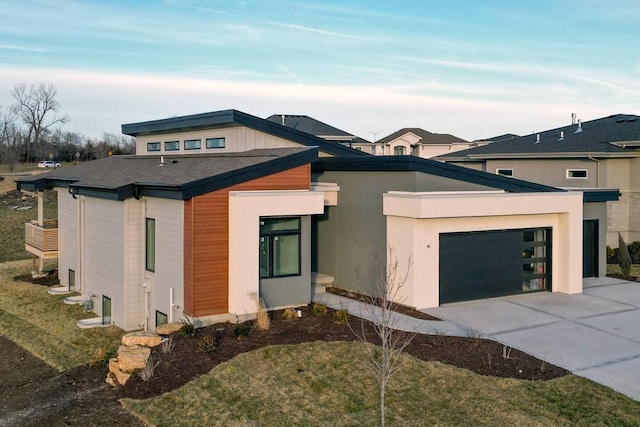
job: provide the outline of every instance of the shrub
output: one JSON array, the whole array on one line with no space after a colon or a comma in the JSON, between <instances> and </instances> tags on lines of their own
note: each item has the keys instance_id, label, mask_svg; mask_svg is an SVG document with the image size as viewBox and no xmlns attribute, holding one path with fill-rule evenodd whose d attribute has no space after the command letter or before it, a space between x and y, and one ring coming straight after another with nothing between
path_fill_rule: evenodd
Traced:
<instances>
[{"instance_id":1,"label":"shrub","mask_svg":"<svg viewBox=\"0 0 640 427\"><path fill-rule=\"evenodd\" d=\"M636 264L640 264L640 241L634 241L628 246L629 254L630 254L632 263Z\"/></svg>"},{"instance_id":2,"label":"shrub","mask_svg":"<svg viewBox=\"0 0 640 427\"><path fill-rule=\"evenodd\" d=\"M161 347L161 352L165 354L170 353L173 349L175 345L174 337L175 336L171 335L162 340Z\"/></svg>"},{"instance_id":3,"label":"shrub","mask_svg":"<svg viewBox=\"0 0 640 427\"><path fill-rule=\"evenodd\" d=\"M618 262L617 251L618 253L617 249L611 248L608 244L606 248L607 264L617 264Z\"/></svg>"},{"instance_id":4,"label":"shrub","mask_svg":"<svg viewBox=\"0 0 640 427\"><path fill-rule=\"evenodd\" d=\"M326 305L319 303L314 303L312 307L313 307L313 310L314 314L321 315L323 315L327 313L328 309Z\"/></svg>"},{"instance_id":5,"label":"shrub","mask_svg":"<svg viewBox=\"0 0 640 427\"><path fill-rule=\"evenodd\" d=\"M117 349L114 348L107 350L103 348L98 348L95 353L93 359L89 363L90 366L93 367L103 368L109 366L109 360L117 355Z\"/></svg>"},{"instance_id":6,"label":"shrub","mask_svg":"<svg viewBox=\"0 0 640 427\"><path fill-rule=\"evenodd\" d=\"M631 272L631 258L629 252L625 243L620 233L619 233L619 265L624 276L630 276Z\"/></svg>"},{"instance_id":7,"label":"shrub","mask_svg":"<svg viewBox=\"0 0 640 427\"><path fill-rule=\"evenodd\" d=\"M270 320L268 311L266 310L264 300L260 298L258 304L257 322L257 326L261 329L265 330L269 329L270 325Z\"/></svg>"},{"instance_id":8,"label":"shrub","mask_svg":"<svg viewBox=\"0 0 640 427\"><path fill-rule=\"evenodd\" d=\"M198 341L198 350L206 354L209 353L213 352L216 348L217 347L217 343L215 339L212 335L206 335L201 337Z\"/></svg>"},{"instance_id":9,"label":"shrub","mask_svg":"<svg viewBox=\"0 0 640 427\"><path fill-rule=\"evenodd\" d=\"M248 337L249 333L251 327L249 322L244 322L242 323L236 323L236 324L233 330L233 334L238 340L242 340Z\"/></svg>"},{"instance_id":10,"label":"shrub","mask_svg":"<svg viewBox=\"0 0 640 427\"><path fill-rule=\"evenodd\" d=\"M291 307L285 309L282 315L283 318L287 320L297 318L297 313L295 309Z\"/></svg>"},{"instance_id":11,"label":"shrub","mask_svg":"<svg viewBox=\"0 0 640 427\"><path fill-rule=\"evenodd\" d=\"M194 337L196 334L196 330L194 325L191 321L190 319L186 318L182 320L183 325L179 331L179 334L184 337Z\"/></svg>"},{"instance_id":12,"label":"shrub","mask_svg":"<svg viewBox=\"0 0 640 427\"><path fill-rule=\"evenodd\" d=\"M341 324L342 324L348 321L349 317L349 315L348 310L344 309L336 311L335 310L334 317L336 323Z\"/></svg>"},{"instance_id":13,"label":"shrub","mask_svg":"<svg viewBox=\"0 0 640 427\"><path fill-rule=\"evenodd\" d=\"M138 372L139 377L145 382L151 379L155 375L155 370L158 366L160 364L160 360L156 357L152 355L148 358L146 363L144 367Z\"/></svg>"}]
</instances>

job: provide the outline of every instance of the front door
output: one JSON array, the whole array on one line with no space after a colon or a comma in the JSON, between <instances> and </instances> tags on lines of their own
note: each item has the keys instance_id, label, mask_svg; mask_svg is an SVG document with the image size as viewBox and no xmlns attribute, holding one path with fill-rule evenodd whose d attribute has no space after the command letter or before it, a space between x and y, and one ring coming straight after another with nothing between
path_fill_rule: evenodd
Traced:
<instances>
[{"instance_id":1,"label":"front door","mask_svg":"<svg viewBox=\"0 0 640 427\"><path fill-rule=\"evenodd\" d=\"M599 224L598 220L583 220L583 277L598 277L599 273L598 268L598 260L599 256L598 249L598 240Z\"/></svg>"}]
</instances>

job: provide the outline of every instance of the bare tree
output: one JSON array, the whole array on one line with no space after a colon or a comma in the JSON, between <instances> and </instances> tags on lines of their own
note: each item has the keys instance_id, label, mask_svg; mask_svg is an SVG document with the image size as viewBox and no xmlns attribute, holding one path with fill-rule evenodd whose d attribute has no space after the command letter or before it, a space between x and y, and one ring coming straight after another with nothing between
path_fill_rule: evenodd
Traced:
<instances>
[{"instance_id":1,"label":"bare tree","mask_svg":"<svg viewBox=\"0 0 640 427\"><path fill-rule=\"evenodd\" d=\"M628 277L631 273L631 267L632 261L626 244L620 233L618 233L619 237L619 247L618 251L619 265L621 269L623 275Z\"/></svg>"},{"instance_id":2,"label":"bare tree","mask_svg":"<svg viewBox=\"0 0 640 427\"><path fill-rule=\"evenodd\" d=\"M386 270L373 274L372 281L376 290L376 296L362 296L361 301L361 318L359 331L349 322L350 328L360 341L364 343L367 354L367 359L365 363L375 377L379 387L379 400L380 426L385 427L385 394L389 380L403 367L401 355L416 335L416 331L404 331L399 329L399 308L402 304L402 291L407 281L412 264L411 257L407 262L405 270L394 255L393 249L389 247ZM373 333L369 333L369 324L365 319L371 320Z\"/></svg>"},{"instance_id":3,"label":"bare tree","mask_svg":"<svg viewBox=\"0 0 640 427\"><path fill-rule=\"evenodd\" d=\"M57 93L56 87L52 84L41 83L36 86L32 84L28 86L23 83L14 87L10 92L16 101L15 110L18 116L27 127L29 138L27 142L27 162L31 155L30 148L32 140L36 147L40 145L42 158L44 158L45 153L44 144L42 140L43 133L56 124L63 124L69 120L66 116L56 116L55 113L60 109L60 105L56 99Z\"/></svg>"}]
</instances>

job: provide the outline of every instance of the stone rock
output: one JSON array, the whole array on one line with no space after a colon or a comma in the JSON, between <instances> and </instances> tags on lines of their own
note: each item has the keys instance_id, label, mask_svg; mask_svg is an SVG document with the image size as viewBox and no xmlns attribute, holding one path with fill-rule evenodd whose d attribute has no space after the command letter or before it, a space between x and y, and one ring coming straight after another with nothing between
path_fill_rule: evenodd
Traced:
<instances>
[{"instance_id":1,"label":"stone rock","mask_svg":"<svg viewBox=\"0 0 640 427\"><path fill-rule=\"evenodd\" d=\"M118 364L118 370L127 373L132 373L134 370L144 368L151 353L151 349L147 347L137 346L129 346L123 345L119 347L117 356Z\"/></svg>"},{"instance_id":2,"label":"stone rock","mask_svg":"<svg viewBox=\"0 0 640 427\"><path fill-rule=\"evenodd\" d=\"M160 335L169 335L178 331L182 328L183 324L181 323L169 323L171 324L167 324L161 325L157 327L155 332Z\"/></svg>"},{"instance_id":3,"label":"stone rock","mask_svg":"<svg viewBox=\"0 0 640 427\"><path fill-rule=\"evenodd\" d=\"M134 332L128 333L123 336L121 341L123 345L128 346L136 346L155 347L161 343L161 337L157 334L152 332L144 331L138 331Z\"/></svg>"},{"instance_id":4,"label":"stone rock","mask_svg":"<svg viewBox=\"0 0 640 427\"><path fill-rule=\"evenodd\" d=\"M109 372L107 375L105 382L110 385L114 387L118 386L119 385L116 378L115 374L113 372Z\"/></svg>"}]
</instances>

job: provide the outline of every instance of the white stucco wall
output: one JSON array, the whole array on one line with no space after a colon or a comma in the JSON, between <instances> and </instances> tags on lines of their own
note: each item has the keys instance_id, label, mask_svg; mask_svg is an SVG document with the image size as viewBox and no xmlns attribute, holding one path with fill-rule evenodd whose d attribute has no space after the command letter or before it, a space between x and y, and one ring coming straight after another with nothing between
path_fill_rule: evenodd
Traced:
<instances>
[{"instance_id":1,"label":"white stucco wall","mask_svg":"<svg viewBox=\"0 0 640 427\"><path fill-rule=\"evenodd\" d=\"M259 292L259 238L260 228L259 221L261 216L268 216L309 215L322 213L324 208L324 193L302 190L290 190L288 191L235 191L229 193L229 312L241 316L258 312L255 301L251 296Z\"/></svg>"},{"instance_id":2,"label":"white stucco wall","mask_svg":"<svg viewBox=\"0 0 640 427\"><path fill-rule=\"evenodd\" d=\"M400 271L406 271L410 259L412 263L406 284L398 298L398 302L420 308L437 307L439 303L439 247L440 233L545 227L552 227L552 292L582 293L582 193L509 193L487 192L455 193L416 193L390 192L383 195L384 214L387 218L387 241L390 252L388 256L391 262L397 259Z\"/></svg>"}]
</instances>

